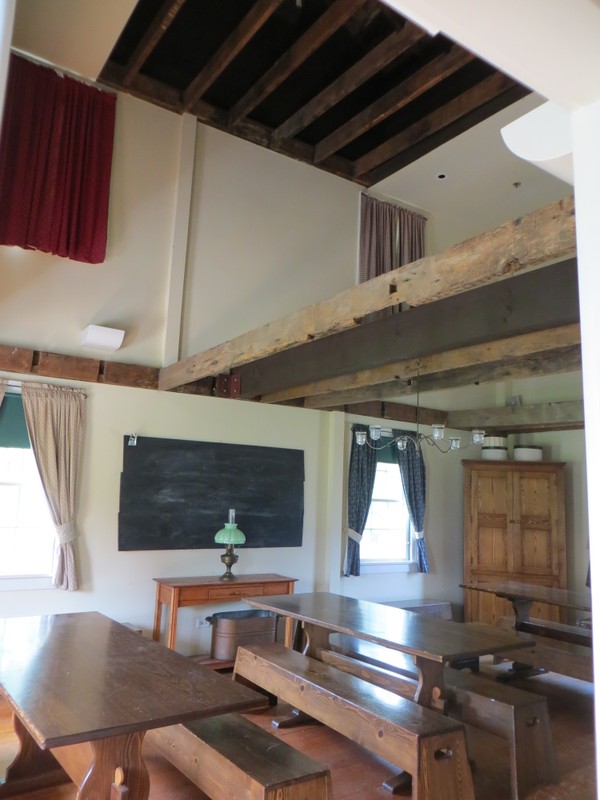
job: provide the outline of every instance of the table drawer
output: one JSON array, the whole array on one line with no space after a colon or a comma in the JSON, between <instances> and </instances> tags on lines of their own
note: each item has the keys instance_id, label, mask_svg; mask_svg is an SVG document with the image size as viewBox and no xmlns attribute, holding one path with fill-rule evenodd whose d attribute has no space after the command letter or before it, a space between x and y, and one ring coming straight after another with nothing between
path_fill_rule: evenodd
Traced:
<instances>
[{"instance_id":1,"label":"table drawer","mask_svg":"<svg viewBox=\"0 0 600 800\"><path fill-rule=\"evenodd\" d=\"M280 583L271 583L265 586L263 594L266 595L272 595L289 594L293 589L293 584L292 586L287 582L282 582Z\"/></svg>"},{"instance_id":2,"label":"table drawer","mask_svg":"<svg viewBox=\"0 0 600 800\"><path fill-rule=\"evenodd\" d=\"M239 585L216 587L209 588L208 593L208 597L211 599L218 599L233 598L249 596L260 596L265 594L265 587L262 585L249 585Z\"/></svg>"}]
</instances>

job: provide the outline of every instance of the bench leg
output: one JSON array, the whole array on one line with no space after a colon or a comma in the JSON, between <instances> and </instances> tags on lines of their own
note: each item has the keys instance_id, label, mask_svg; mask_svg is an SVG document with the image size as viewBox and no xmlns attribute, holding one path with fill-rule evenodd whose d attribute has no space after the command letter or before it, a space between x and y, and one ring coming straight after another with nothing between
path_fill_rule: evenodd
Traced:
<instances>
[{"instance_id":1,"label":"bench leg","mask_svg":"<svg viewBox=\"0 0 600 800\"><path fill-rule=\"evenodd\" d=\"M464 731L458 731L451 735L426 737L420 743L418 774L413 779L412 800L424 800L428 798L444 798L444 800L471 800L475 799L472 777L467 755L466 740Z\"/></svg>"},{"instance_id":2,"label":"bench leg","mask_svg":"<svg viewBox=\"0 0 600 800\"><path fill-rule=\"evenodd\" d=\"M539 783L558 783L558 772L547 707L541 702L538 708L532 709L515 709L514 724L514 734L510 739L511 781L512 800L521 800Z\"/></svg>"}]
</instances>

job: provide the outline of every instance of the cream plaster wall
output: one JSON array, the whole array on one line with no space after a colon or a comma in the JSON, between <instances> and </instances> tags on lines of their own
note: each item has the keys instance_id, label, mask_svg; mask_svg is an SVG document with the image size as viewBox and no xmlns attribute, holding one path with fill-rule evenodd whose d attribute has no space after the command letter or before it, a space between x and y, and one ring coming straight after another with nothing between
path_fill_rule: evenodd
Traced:
<instances>
[{"instance_id":1,"label":"cream plaster wall","mask_svg":"<svg viewBox=\"0 0 600 800\"><path fill-rule=\"evenodd\" d=\"M96 265L84 264L39 252L0 247L0 343L90 357L106 357L106 353L80 349L81 332L90 323L126 329L126 337L117 358L121 362L160 365L165 318L166 269L170 252L179 134L181 117L125 95L118 95L110 203L107 256L105 263Z\"/></svg>"},{"instance_id":2,"label":"cream plaster wall","mask_svg":"<svg viewBox=\"0 0 600 800\"><path fill-rule=\"evenodd\" d=\"M182 337L182 355L191 355L334 294L355 284L357 273L356 247L360 188L351 183L206 126L199 125L198 129Z\"/></svg>"}]
</instances>

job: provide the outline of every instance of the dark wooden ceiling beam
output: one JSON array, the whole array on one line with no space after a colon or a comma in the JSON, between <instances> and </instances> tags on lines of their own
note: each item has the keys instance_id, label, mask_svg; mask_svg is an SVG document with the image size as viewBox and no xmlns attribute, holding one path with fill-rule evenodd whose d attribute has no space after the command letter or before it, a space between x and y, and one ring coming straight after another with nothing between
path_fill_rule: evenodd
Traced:
<instances>
[{"instance_id":1,"label":"dark wooden ceiling beam","mask_svg":"<svg viewBox=\"0 0 600 800\"><path fill-rule=\"evenodd\" d=\"M190 111L197 117L198 121L264 147L270 147L272 129L252 120L245 119L232 128L229 127L227 113L199 99ZM183 111L181 93L165 84L139 74L127 89L128 93L143 100L151 98L153 103L163 108L178 113ZM296 139L283 141L270 149L304 163L313 162L314 148ZM334 155L319 165L326 172L351 180L352 162ZM104 68L101 78L102 83L117 89L122 88L123 69L114 63ZM354 182L361 183L360 179Z\"/></svg>"},{"instance_id":2,"label":"dark wooden ceiling beam","mask_svg":"<svg viewBox=\"0 0 600 800\"><path fill-rule=\"evenodd\" d=\"M511 358L528 356L580 345L581 338L579 323L552 329L543 330L425 356L407 359L383 366L359 370L351 373L302 384L297 384L269 393L262 394L259 399L264 403L282 403L314 395L356 390L371 386L389 384L390 394L399 386L403 387L415 379L417 375L424 376L472 367L485 363L496 362Z\"/></svg>"},{"instance_id":3,"label":"dark wooden ceiling beam","mask_svg":"<svg viewBox=\"0 0 600 800\"><path fill-rule=\"evenodd\" d=\"M581 348L577 345L527 356L507 359L500 362L493 362L463 369L450 370L419 378L420 393L491 383L570 372L581 371ZM305 398L304 407L323 410L336 410L342 406L359 402L382 400L393 402L395 398L413 395L417 392L414 382L400 381L396 384L390 383L365 387L360 389L313 396Z\"/></svg>"},{"instance_id":4,"label":"dark wooden ceiling beam","mask_svg":"<svg viewBox=\"0 0 600 800\"><path fill-rule=\"evenodd\" d=\"M508 433L542 430L571 430L584 428L584 410L582 400L551 402L532 405L520 405L448 412L448 426L457 429L467 429L475 427L482 427L487 432L500 431Z\"/></svg>"},{"instance_id":5,"label":"dark wooden ceiling beam","mask_svg":"<svg viewBox=\"0 0 600 800\"><path fill-rule=\"evenodd\" d=\"M339 293L334 296L209 349L161 369L159 387L165 390L228 370L309 341L355 327L366 314L405 302L412 306L421 305L500 280L529 268L571 256L575 251L575 216L573 195L467 241Z\"/></svg>"},{"instance_id":6,"label":"dark wooden ceiling beam","mask_svg":"<svg viewBox=\"0 0 600 800\"><path fill-rule=\"evenodd\" d=\"M383 96L328 135L315 146L315 164L336 152L407 105L475 59L474 55L455 45L446 53L439 56L393 88Z\"/></svg>"},{"instance_id":7,"label":"dark wooden ceiling beam","mask_svg":"<svg viewBox=\"0 0 600 800\"><path fill-rule=\"evenodd\" d=\"M370 78L410 49L418 42L427 36L426 32L411 23L407 22L402 29L394 32L302 107L273 132L272 140L273 144L294 136L358 88Z\"/></svg>"},{"instance_id":8,"label":"dark wooden ceiling beam","mask_svg":"<svg viewBox=\"0 0 600 800\"><path fill-rule=\"evenodd\" d=\"M129 86L174 20L184 4L187 0L165 0L130 57L125 67L125 74L123 80L123 86Z\"/></svg>"},{"instance_id":9,"label":"dark wooden ceiling beam","mask_svg":"<svg viewBox=\"0 0 600 800\"><path fill-rule=\"evenodd\" d=\"M225 70L257 32L261 29L284 0L258 0L255 4L208 61L191 83L183 94L183 110L187 112Z\"/></svg>"},{"instance_id":10,"label":"dark wooden ceiling beam","mask_svg":"<svg viewBox=\"0 0 600 800\"><path fill-rule=\"evenodd\" d=\"M580 322L576 260L572 259L397 314L305 344L235 369L240 378L240 398L254 398L293 386L338 377L447 351Z\"/></svg>"},{"instance_id":11,"label":"dark wooden ceiling beam","mask_svg":"<svg viewBox=\"0 0 600 800\"><path fill-rule=\"evenodd\" d=\"M249 114L270 94L274 91L364 4L368 0L337 0L317 20L273 65L240 99L231 109L229 113L229 123L231 127Z\"/></svg>"},{"instance_id":12,"label":"dark wooden ceiling beam","mask_svg":"<svg viewBox=\"0 0 600 800\"><path fill-rule=\"evenodd\" d=\"M418 420L417 419L417 409L415 405L411 405L391 402L373 401L362 403L348 404L338 408L346 413L363 416L374 417L382 420L415 424L418 422L425 425L440 424L447 425L448 411L419 407Z\"/></svg>"},{"instance_id":13,"label":"dark wooden ceiling beam","mask_svg":"<svg viewBox=\"0 0 600 800\"><path fill-rule=\"evenodd\" d=\"M398 134L356 160L354 167L354 175L358 177L364 175L416 143L434 134L462 117L483 106L489 101L515 86L515 80L501 73L494 73L477 84L425 117L419 120Z\"/></svg>"}]
</instances>

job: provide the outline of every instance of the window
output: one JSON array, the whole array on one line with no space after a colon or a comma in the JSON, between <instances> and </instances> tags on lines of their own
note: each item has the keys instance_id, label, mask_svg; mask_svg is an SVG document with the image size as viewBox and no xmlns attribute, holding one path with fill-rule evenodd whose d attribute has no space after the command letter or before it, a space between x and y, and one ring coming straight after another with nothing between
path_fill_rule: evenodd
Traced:
<instances>
[{"instance_id":1,"label":"window","mask_svg":"<svg viewBox=\"0 0 600 800\"><path fill-rule=\"evenodd\" d=\"M372 500L360 547L361 572L369 571L368 568L378 566L371 571L388 571L390 566L401 564L408 565L414 562L410 519L402 485L399 467L396 463L387 463L378 461Z\"/></svg>"},{"instance_id":2,"label":"window","mask_svg":"<svg viewBox=\"0 0 600 800\"><path fill-rule=\"evenodd\" d=\"M54 569L55 547L55 531L25 426L21 397L17 395L6 395L0 407L0 589L31 588L50 587Z\"/></svg>"}]
</instances>

